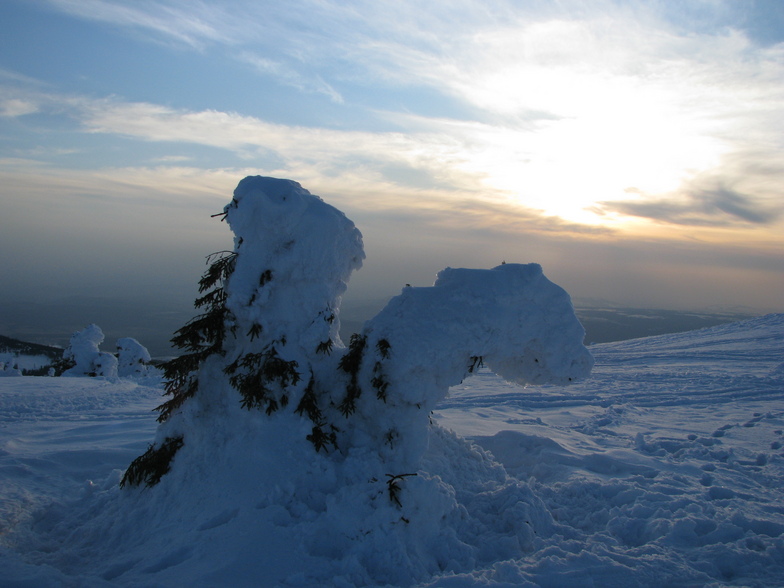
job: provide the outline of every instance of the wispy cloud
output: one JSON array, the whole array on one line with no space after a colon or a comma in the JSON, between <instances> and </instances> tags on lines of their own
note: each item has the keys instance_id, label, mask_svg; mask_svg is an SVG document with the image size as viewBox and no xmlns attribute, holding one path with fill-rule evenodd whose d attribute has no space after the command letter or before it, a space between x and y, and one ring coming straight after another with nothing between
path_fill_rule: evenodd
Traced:
<instances>
[{"instance_id":1,"label":"wispy cloud","mask_svg":"<svg viewBox=\"0 0 784 588\"><path fill-rule=\"evenodd\" d=\"M321 78L319 74L304 75L292 67L281 62L260 56L248 51L243 51L239 54L238 59L252 66L257 72L273 76L284 84L305 92L323 94L336 103L343 104L344 100L340 93Z\"/></svg>"},{"instance_id":2,"label":"wispy cloud","mask_svg":"<svg viewBox=\"0 0 784 588\"><path fill-rule=\"evenodd\" d=\"M49 4L64 12L83 19L103 22L147 33L153 33L160 39L172 40L196 48L203 48L206 43L215 42L226 43L231 42L232 25L225 12L199 1L189 2L185 4L177 2L154 2L147 0L131 3L108 0L46 0Z\"/></svg>"},{"instance_id":3,"label":"wispy cloud","mask_svg":"<svg viewBox=\"0 0 784 588\"><path fill-rule=\"evenodd\" d=\"M4 82L9 81L29 86L41 86L46 85L42 81L19 73L8 69L0 68L0 79Z\"/></svg>"},{"instance_id":4,"label":"wispy cloud","mask_svg":"<svg viewBox=\"0 0 784 588\"><path fill-rule=\"evenodd\" d=\"M210 44L226 47L226 54L288 87L324 97L348 110L358 107L342 85L364 88L372 93L418 87L465 106L466 120L447 120L401 110L377 114L399 126L400 132L345 131L274 124L257 117L217 110L194 111L119 100L73 100L76 116L88 132L129 136L148 141L186 142L228 149L248 161L265 151L280 156L282 171L357 178L357 182L420 189L433 187L542 212L540 216L562 218L566 224L606 224L625 215L677 224L775 223L777 207L768 201L781 195L771 184L784 182L784 172L753 172L755 165L781 158L784 125L784 44L759 44L747 31L734 3L717 0L690 9L640 1L495 2L373 2L366 0L328 3L312 0L275 4L236 1L225 4L177 1L123 3L113 0L49 0L55 6L77 16L153 33L199 49ZM27 104L12 103L7 112L22 113ZM648 196L629 199L629 185ZM712 183L698 186L694 177L712 178Z\"/></svg>"},{"instance_id":5,"label":"wispy cloud","mask_svg":"<svg viewBox=\"0 0 784 588\"><path fill-rule=\"evenodd\" d=\"M13 98L4 99L0 97L0 116L5 117L13 118L33 113L38 111L38 106L33 102L21 99Z\"/></svg>"},{"instance_id":6,"label":"wispy cloud","mask_svg":"<svg viewBox=\"0 0 784 588\"><path fill-rule=\"evenodd\" d=\"M717 188L713 190L704 190L682 194L673 195L667 198L645 198L637 200L619 201L600 204L605 210L619 212L626 215L647 218L657 222L691 226L726 226L739 224L766 225L777 221L782 215L782 210L763 206L753 198L726 188Z\"/></svg>"}]
</instances>

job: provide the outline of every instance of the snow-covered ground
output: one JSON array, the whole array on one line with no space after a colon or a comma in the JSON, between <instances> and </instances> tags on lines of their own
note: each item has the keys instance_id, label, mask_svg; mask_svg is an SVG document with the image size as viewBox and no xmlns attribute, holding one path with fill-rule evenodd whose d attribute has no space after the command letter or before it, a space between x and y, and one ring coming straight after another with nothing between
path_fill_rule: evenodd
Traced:
<instances>
[{"instance_id":1,"label":"snow-covered ground","mask_svg":"<svg viewBox=\"0 0 784 588\"><path fill-rule=\"evenodd\" d=\"M439 423L471 438L494 455L512 475L529 482L562 528L542 549L499 569L478 571L473 577L550 586L784 586L784 315L769 316L697 331L592 346L596 364L590 380L567 388L541 387L519 390L484 372L454 390L437 415Z\"/></svg>"},{"instance_id":2,"label":"snow-covered ground","mask_svg":"<svg viewBox=\"0 0 784 588\"><path fill-rule=\"evenodd\" d=\"M700 331L592 346L596 363L590 380L567 387L516 387L483 370L455 388L433 414L433 421L491 452L511 478L478 451L462 447L452 435L435 427L431 438L430 469L457 487L466 516L450 519L451 545L472 539L463 559L443 560L440 570L412 575L421 586L784 586L784 314L768 316ZM350 525L318 516L337 495L318 505L318 472L313 473L313 488L273 487L260 472L246 472L245 485L227 478L223 503L217 511L195 487L181 488L171 502L148 500L145 489L119 490L122 472L152 441L157 425L152 409L161 402L161 384L158 378L131 379L18 377L0 379L0 586L292 586L396 583L385 566L383 575L374 576L371 560L394 560L392 538L344 536ZM155 504L181 504L175 515L154 510ZM416 500L416 486L409 480L412 495L403 495L404 502ZM440 546L422 543L418 549L438 552ZM395 525L367 527L388 530L392 537Z\"/></svg>"},{"instance_id":3,"label":"snow-covered ground","mask_svg":"<svg viewBox=\"0 0 784 588\"><path fill-rule=\"evenodd\" d=\"M44 355L20 355L8 352L9 353L0 353L0 364L3 364L3 369L0 369L0 373L3 371L8 371L12 370L21 372L21 370L36 370L51 364L51 358Z\"/></svg>"}]
</instances>

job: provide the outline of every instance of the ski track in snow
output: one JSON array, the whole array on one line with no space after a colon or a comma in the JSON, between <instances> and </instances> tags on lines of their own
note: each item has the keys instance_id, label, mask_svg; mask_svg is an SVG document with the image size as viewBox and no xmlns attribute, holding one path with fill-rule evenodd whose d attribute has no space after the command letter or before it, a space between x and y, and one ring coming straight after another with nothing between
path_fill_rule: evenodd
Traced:
<instances>
[{"instance_id":1,"label":"ski track in snow","mask_svg":"<svg viewBox=\"0 0 784 588\"><path fill-rule=\"evenodd\" d=\"M784 586L784 314L697 331L593 346L596 365L590 380L566 388L551 386L519 388L484 370L452 389L433 415L437 423L466 437L494 455L510 474L529 484L557 522L554 534L543 538L536 551L514 557L499 553L494 563L466 572L434 576L428 586ZM0 586L131 585L123 581L125 571L142 565L151 585L168 585L160 574L187 567L200 552L187 545L149 554L149 561L116 560L98 576L90 576L90 562L72 562L55 570L44 529L75 501L84 501L117 483L122 470L147 447L157 427L152 409L162 400L158 379L18 378L0 379L0 571ZM236 525L239 533L244 529L240 511L227 501L226 510L203 523L196 533L210 533ZM282 561L286 559L287 534L280 545L267 547ZM295 522L281 510L270 530ZM263 578L252 578L245 585L266 585Z\"/></svg>"}]
</instances>

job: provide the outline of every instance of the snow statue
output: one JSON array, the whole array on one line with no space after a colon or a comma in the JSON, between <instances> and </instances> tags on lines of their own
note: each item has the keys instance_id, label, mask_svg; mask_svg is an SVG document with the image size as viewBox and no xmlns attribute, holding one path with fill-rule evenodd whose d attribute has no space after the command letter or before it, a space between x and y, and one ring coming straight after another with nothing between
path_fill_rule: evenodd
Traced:
<instances>
[{"instance_id":1,"label":"snow statue","mask_svg":"<svg viewBox=\"0 0 784 588\"><path fill-rule=\"evenodd\" d=\"M104 335L101 329L95 324L91 324L81 331L78 331L72 335L68 346L63 354L63 363L66 368L61 375L66 376L94 376L113 377L117 376L118 359L108 352L100 352L99 345L104 341Z\"/></svg>"},{"instance_id":2,"label":"snow statue","mask_svg":"<svg viewBox=\"0 0 784 588\"><path fill-rule=\"evenodd\" d=\"M148 367L151 360L151 357L147 349L134 338L127 337L118 339L116 343L118 359L118 375L121 377L130 377L134 378L146 376L148 373Z\"/></svg>"},{"instance_id":3,"label":"snow statue","mask_svg":"<svg viewBox=\"0 0 784 588\"><path fill-rule=\"evenodd\" d=\"M160 426L148 450L129 464L120 486L150 488L154 491L126 494L130 505L156 500L156 510L209 526L226 516L226 497L231 495L232 509L247 503L249 513L274 512L308 521L314 536L302 538L318 557L332 550L366 570L355 577L358 583L411 583L441 569L451 569L483 551L476 539L501 508L519 549L529 549L553 521L531 491L510 479L483 453L431 421L431 412L452 387L484 364L513 383L568 383L588 376L593 364L568 295L544 276L539 265L505 264L490 270L445 269L431 288L406 288L344 346L338 334L340 302L351 273L361 267L364 257L361 233L345 215L292 181L257 176L242 179L221 216L234 232L234 250L210 255L195 305L202 312L177 331L172 342L185 353L163 365L167 399L158 409ZM514 510L498 503L510 487L517 487ZM176 499L185 488L191 503ZM187 510L190 504L200 504L198 512ZM468 468L452 465L462 459Z\"/></svg>"}]
</instances>

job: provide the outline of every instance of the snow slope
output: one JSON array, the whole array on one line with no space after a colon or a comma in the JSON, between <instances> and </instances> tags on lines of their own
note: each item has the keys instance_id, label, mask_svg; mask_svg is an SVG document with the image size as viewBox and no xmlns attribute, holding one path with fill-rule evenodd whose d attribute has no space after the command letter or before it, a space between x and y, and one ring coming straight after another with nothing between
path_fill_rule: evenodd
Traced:
<instances>
[{"instance_id":1,"label":"snow slope","mask_svg":"<svg viewBox=\"0 0 784 588\"><path fill-rule=\"evenodd\" d=\"M159 379L3 378L0 387L0 586L289 586L373 584L455 586L784 586L784 314L691 332L592 346L596 364L590 380L567 387L519 388L484 370L455 387L435 412L426 469L455 486L464 515L451 513L443 543L418 546L434 558L400 558L395 535L427 523L431 504L414 512L411 520L367 527L384 530L385 535L346 537L352 522L326 518L323 489L330 485L315 472L298 487L275 487L275 468L285 467L286 447L277 447L271 434L268 449L277 456L266 472L243 472L221 481L194 471L189 486L165 503L182 505L176 513L155 511L164 501L146 501L143 489L119 501L117 483L127 463L145 449L157 428L151 409L161 401ZM197 502L199 482L212 484L225 498L220 506ZM401 479L403 505L414 505L423 480ZM409 573L405 565L436 560L439 568ZM471 439L479 447L467 445L447 429ZM358 503L357 518L374 514Z\"/></svg>"},{"instance_id":2,"label":"snow slope","mask_svg":"<svg viewBox=\"0 0 784 588\"><path fill-rule=\"evenodd\" d=\"M520 390L485 372L455 389L436 415L439 423L471 437L496 457L510 474L529 482L561 526L562 537L551 538L543 549L520 560L468 575L474 580L535 584L545 586L726 586L784 586L784 315L778 314L697 331L592 346L596 364L590 381L566 388L548 387Z\"/></svg>"}]
</instances>

